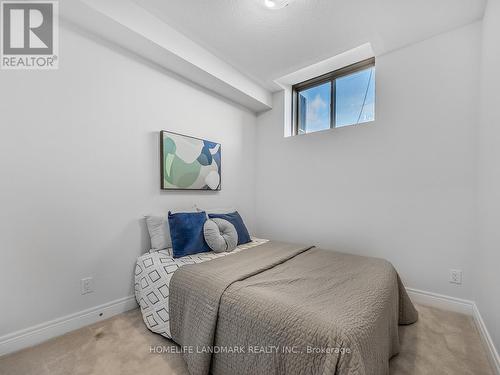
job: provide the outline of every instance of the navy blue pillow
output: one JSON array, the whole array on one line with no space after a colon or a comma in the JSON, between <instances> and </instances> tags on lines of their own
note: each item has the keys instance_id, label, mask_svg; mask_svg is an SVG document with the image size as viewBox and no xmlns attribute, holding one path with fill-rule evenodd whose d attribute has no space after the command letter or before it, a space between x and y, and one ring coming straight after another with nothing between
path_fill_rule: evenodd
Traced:
<instances>
[{"instance_id":1,"label":"navy blue pillow","mask_svg":"<svg viewBox=\"0 0 500 375\"><path fill-rule=\"evenodd\" d=\"M200 212L174 213L168 212L168 218L173 250L173 257L176 258L198 253L210 251L211 250L206 243L204 239L203 227L205 222L207 219L205 212Z\"/></svg>"},{"instance_id":2,"label":"navy blue pillow","mask_svg":"<svg viewBox=\"0 0 500 375\"><path fill-rule=\"evenodd\" d=\"M232 223L236 230L238 235L238 245L244 244L252 241L247 229L241 217L237 211L236 212L225 214L208 214L209 218L219 218L224 219Z\"/></svg>"}]
</instances>

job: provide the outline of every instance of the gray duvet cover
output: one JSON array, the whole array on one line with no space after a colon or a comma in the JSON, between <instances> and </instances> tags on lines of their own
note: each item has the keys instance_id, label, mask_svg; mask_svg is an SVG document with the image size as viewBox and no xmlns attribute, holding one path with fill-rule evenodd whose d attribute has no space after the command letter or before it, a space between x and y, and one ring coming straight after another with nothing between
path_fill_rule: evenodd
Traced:
<instances>
[{"instance_id":1,"label":"gray duvet cover","mask_svg":"<svg viewBox=\"0 0 500 375\"><path fill-rule=\"evenodd\" d=\"M386 260L345 254L313 247L276 242L269 242L260 246L200 264L186 265L175 272L170 284L170 316L172 339L184 348L184 357L191 375L220 374L354 374L366 375L389 374L389 358L399 352L398 324L409 324L417 321L417 314L393 266Z\"/></svg>"}]
</instances>

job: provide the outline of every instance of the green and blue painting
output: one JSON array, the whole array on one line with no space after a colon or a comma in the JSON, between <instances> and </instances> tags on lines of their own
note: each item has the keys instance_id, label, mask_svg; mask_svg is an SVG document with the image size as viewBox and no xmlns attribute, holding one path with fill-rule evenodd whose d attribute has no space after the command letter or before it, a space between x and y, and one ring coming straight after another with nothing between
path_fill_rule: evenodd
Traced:
<instances>
[{"instance_id":1,"label":"green and blue painting","mask_svg":"<svg viewBox=\"0 0 500 375\"><path fill-rule=\"evenodd\" d=\"M221 144L178 134L166 131L161 131L161 188L167 190L171 189L198 190L221 190Z\"/></svg>"}]
</instances>

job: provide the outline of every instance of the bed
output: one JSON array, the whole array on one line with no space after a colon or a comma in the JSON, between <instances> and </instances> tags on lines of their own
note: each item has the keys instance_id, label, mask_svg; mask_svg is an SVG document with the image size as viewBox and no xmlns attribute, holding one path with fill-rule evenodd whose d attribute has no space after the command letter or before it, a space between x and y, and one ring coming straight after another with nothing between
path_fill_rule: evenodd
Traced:
<instances>
[{"instance_id":1,"label":"bed","mask_svg":"<svg viewBox=\"0 0 500 375\"><path fill-rule=\"evenodd\" d=\"M252 237L252 242L238 246L233 252L229 253L224 252L220 253L208 252L176 258L171 257L172 252L171 248L157 251L153 250L139 257L137 260L135 268L135 293L136 299L140 307L143 319L148 329L165 337L171 339L169 319L169 292L170 281L175 271L184 265L201 263L245 250L263 244L269 240Z\"/></svg>"},{"instance_id":2,"label":"bed","mask_svg":"<svg viewBox=\"0 0 500 375\"><path fill-rule=\"evenodd\" d=\"M215 374L389 374L389 359L399 351L398 324L409 324L415 322L418 316L393 266L385 260L340 253L309 246L259 240L247 247L225 255L207 253L191 256L198 259L173 259L165 254L147 254L138 260L136 272L136 294L146 323L151 330L170 338L181 346L190 373L194 375Z\"/></svg>"}]
</instances>

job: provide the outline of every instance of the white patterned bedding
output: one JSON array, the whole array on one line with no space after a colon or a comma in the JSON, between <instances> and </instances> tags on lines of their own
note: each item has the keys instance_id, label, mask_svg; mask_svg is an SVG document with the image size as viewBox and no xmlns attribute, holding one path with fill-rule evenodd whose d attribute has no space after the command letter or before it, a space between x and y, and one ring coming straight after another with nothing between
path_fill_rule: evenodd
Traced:
<instances>
[{"instance_id":1,"label":"white patterned bedding","mask_svg":"<svg viewBox=\"0 0 500 375\"><path fill-rule=\"evenodd\" d=\"M268 240L252 238L252 242L237 247L234 251L227 253L220 253L208 252L191 255L179 258L173 258L170 254L170 249L161 250L147 253L141 256L137 259L135 271L135 296L140 306L144 321L147 327L152 331L171 339L169 316L169 286L172 276L176 270L184 265L189 264L200 263L235 253L268 242Z\"/></svg>"}]
</instances>

